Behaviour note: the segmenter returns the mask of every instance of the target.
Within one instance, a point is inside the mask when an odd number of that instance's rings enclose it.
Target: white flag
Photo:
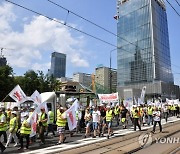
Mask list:
[[[9,94],[9,96],[17,102],[20,103],[25,102],[27,99],[27,97],[18,84]]]
[[[144,99],[146,90],[146,86],[145,85],[142,89],[141,95],[140,98],[143,103],[144,101]]]
[[[32,137],[36,135],[37,123],[37,113],[36,109],[28,119],[27,120],[29,124],[30,122],[31,126],[31,132],[30,137]]]
[[[138,105],[136,98],[134,96],[134,105]]]
[[[65,112],[67,116],[68,126],[70,131],[74,129],[74,127],[75,129],[77,125],[76,116],[76,111],[78,110],[79,104],[77,98],[70,108],[66,111]]]
[[[34,92],[31,96],[31,98],[34,102],[35,103],[38,105],[41,103],[41,95],[40,94],[37,90],[35,91]]]
[[[70,131],[74,129],[74,127],[75,129],[77,125],[76,116],[75,106],[73,106],[66,111],[67,116],[68,126]]]

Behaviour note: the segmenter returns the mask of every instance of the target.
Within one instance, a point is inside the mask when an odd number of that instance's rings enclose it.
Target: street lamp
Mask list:
[[[111,60],[112,59],[111,54],[113,51],[117,50],[117,48],[116,48],[110,51],[110,93],[112,93],[112,73],[111,68],[112,70],[111,66],[112,68],[111,63],[112,63]]]

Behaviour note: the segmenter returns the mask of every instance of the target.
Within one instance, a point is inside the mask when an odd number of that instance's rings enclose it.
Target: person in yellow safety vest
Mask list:
[[[143,124],[143,113],[144,113],[143,109],[143,105],[141,104],[138,108],[139,114],[140,118],[139,116],[140,124]]]
[[[116,126],[119,126],[119,121],[120,109],[119,104],[116,104],[115,108],[114,109],[114,113],[116,122],[117,122]]]
[[[23,138],[26,138],[26,147],[24,149],[26,149],[24,150],[29,149],[29,137],[31,133],[31,126],[27,119],[28,119],[29,115],[28,117],[28,114],[25,114],[23,115],[25,120],[23,122],[20,128],[20,148],[17,150],[23,150],[23,142]]]
[[[152,113],[153,115],[153,109],[151,105],[149,105],[147,109],[148,120],[148,124],[149,126],[151,122],[152,124],[153,126],[153,118]]]
[[[62,107],[60,107],[57,111],[57,122],[56,120],[57,127],[57,131],[59,135],[59,140],[57,144],[65,143],[63,142],[66,140],[65,133],[65,128],[67,120],[66,114],[65,113],[65,109]]]
[[[176,116],[176,108],[174,104],[172,107],[173,112],[173,116]]]
[[[120,111],[121,120],[123,127],[123,129],[126,129],[127,127],[127,120],[128,110],[124,107],[126,106],[121,106],[121,113]]]
[[[140,115],[136,105],[134,105],[134,107],[132,111],[133,117],[134,121],[133,119],[134,123],[134,131],[136,131],[136,126],[138,126],[138,127],[141,132],[141,127],[139,123],[139,119]]]
[[[48,133],[51,131],[53,135],[54,136],[55,136],[54,127],[53,129],[54,117],[54,112],[53,111],[49,111],[48,114],[49,116],[48,127],[47,131],[46,136],[48,136]]]
[[[12,137],[14,138],[15,143],[14,147],[16,147],[18,144],[18,139],[16,135],[16,133],[18,129],[17,115],[16,111],[13,111],[12,113],[12,117],[10,121],[10,123],[9,132],[10,132],[7,143],[6,143],[5,147],[9,147],[8,146],[11,141]]]
[[[45,112],[45,108],[41,108],[41,113],[39,117],[38,123],[39,127],[39,136],[41,141],[40,145],[46,144],[45,143],[45,139],[44,134],[48,125],[47,123],[48,119],[48,116]]]
[[[11,109],[9,107],[6,111],[6,116],[7,114],[6,119],[7,124],[9,127],[9,123],[11,118]]]
[[[3,113],[3,111],[1,107],[0,109],[0,138],[3,134],[4,138],[4,141],[6,144],[7,140],[7,133],[6,135],[7,128],[6,117]]]
[[[107,139],[109,139],[110,134],[112,137],[113,133],[112,126],[113,115],[114,117],[113,109],[112,111],[109,105],[105,108],[107,108],[106,115],[105,119],[106,117],[106,124],[103,128],[102,134],[103,133],[104,135],[104,130],[107,125],[108,128],[108,132]]]

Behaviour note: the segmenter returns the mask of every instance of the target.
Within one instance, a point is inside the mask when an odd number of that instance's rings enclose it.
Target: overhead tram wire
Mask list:
[[[21,5],[8,0],[3,0],[5,1],[12,4],[24,9],[31,12],[44,17],[52,21],[56,22],[65,26],[69,28],[74,29],[74,30],[86,35],[95,39],[109,45],[118,48],[116,49],[121,49],[131,54],[133,54],[133,53],[129,51],[122,48],[123,47],[118,47],[118,46],[108,42],[102,39],[90,34],[78,29],[71,26],[67,24],[64,24],[64,22],[59,22],[61,21],[52,18],[46,15],[43,15],[43,14],[28,8]]]
[[[122,37],[121,37],[118,35],[112,32],[97,24],[81,16],[76,13],[75,13],[72,11],[71,11],[68,9],[59,4],[56,3],[51,0],[46,0],[53,4],[67,11],[69,12],[67,13],[71,13],[76,16],[84,20],[97,27],[115,36],[121,39],[134,46],[137,47],[142,50],[146,50],[147,49],[143,49],[140,47],[136,45],[138,44],[135,44],[129,41]],[[125,50],[125,51],[127,50],[123,49],[121,50]]]
[[[131,44],[132,45],[136,46],[142,50],[146,50],[141,48],[140,47],[133,43],[129,41],[124,38],[123,38],[116,34],[112,32],[97,24],[83,17],[72,11],[71,11],[68,9],[59,4],[58,4],[51,0],[46,0],[53,4],[67,11],[69,12],[67,13],[71,13],[76,16],[86,21],[99,28],[117,37],[118,37],[123,40]],[[179,4],[178,1],[177,3]],[[177,13],[179,14],[178,11]],[[178,67],[177,65],[176,67]],[[180,69],[180,66],[179,67]]]
[[[54,2],[50,0],[46,0],[53,4],[69,12],[70,13],[71,13],[76,16],[86,21],[99,28],[109,33],[110,34],[111,34],[129,43],[134,46],[138,46],[137,45],[129,41],[122,37],[121,37],[118,35],[112,32],[97,24],[81,16],[77,14],[62,6],[61,5]],[[143,49],[141,48],[141,50],[145,50]]]
[[[170,6],[176,13],[180,18],[180,14],[173,6],[173,5],[167,0],[166,1]]]
[[[177,1],[179,0],[175,0],[178,5],[180,6],[180,2]]]
[[[50,20],[58,23],[68,27],[69,28],[73,29],[81,33],[91,37],[97,40],[109,45],[118,48],[116,49],[120,49],[126,51],[128,53],[133,54],[135,54],[131,52],[122,48],[123,47],[119,47],[115,45],[104,40],[90,34],[80,30],[69,25],[65,24],[64,23],[50,17],[42,14],[38,12],[28,8],[21,5],[8,0],[4,0],[7,2],[22,8],[26,10],[36,14],[44,17]],[[138,49],[144,50],[146,49],[142,49],[140,48]],[[158,60],[160,61],[159,57]],[[151,62],[154,63],[156,62]]]

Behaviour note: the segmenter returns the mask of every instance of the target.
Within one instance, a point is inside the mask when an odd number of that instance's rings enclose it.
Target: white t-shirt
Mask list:
[[[93,110],[92,115],[93,122],[99,122],[100,118],[100,114],[101,116],[100,111],[96,110],[98,111],[94,111]]]
[[[166,106],[163,107],[164,112],[168,112],[168,107]]]
[[[154,121],[160,121],[160,111],[153,111],[154,119]]]

